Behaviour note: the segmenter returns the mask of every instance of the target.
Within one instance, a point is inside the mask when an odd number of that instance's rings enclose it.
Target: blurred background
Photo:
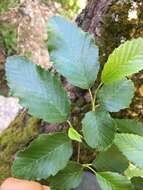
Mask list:
[[[0,96],[0,131],[6,128],[15,117],[19,111],[20,107],[17,99],[13,98],[6,98],[1,95],[8,96],[8,88],[5,80],[4,71],[4,63],[6,57],[15,54],[21,54],[27,57],[32,59],[35,63],[41,64],[48,67],[49,62],[48,53],[47,49],[44,44],[44,40],[47,38],[46,29],[46,24],[48,17],[54,14],[60,14],[70,19],[75,19],[76,17],[85,6],[87,0],[0,0]]]

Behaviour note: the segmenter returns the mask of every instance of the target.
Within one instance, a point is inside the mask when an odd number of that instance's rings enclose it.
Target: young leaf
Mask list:
[[[116,134],[114,142],[115,144],[123,154],[124,155],[132,162],[138,167],[143,167],[143,137],[137,135],[131,134]]]
[[[114,83],[109,84],[105,84],[99,91],[98,95],[99,101],[103,107],[105,107],[106,110],[112,112],[117,112],[122,109],[127,108],[130,104],[134,95],[134,86],[131,80],[123,79],[123,80],[112,82]]]
[[[116,49],[113,52],[109,57],[107,62],[104,67],[102,74],[102,82],[105,83],[109,83],[114,82],[114,81],[123,79],[126,76],[128,76],[137,72],[143,69],[143,38],[139,38],[128,41],[121,45]]]
[[[97,158],[93,161],[93,165],[97,170],[98,171],[110,171],[115,172],[122,173],[127,169],[129,164],[128,165],[128,161],[124,155],[123,157],[123,155],[118,149],[115,145],[112,145],[110,148],[103,152],[99,153],[96,157]]]
[[[134,190],[134,189],[130,181],[124,176],[120,175],[116,173],[108,172],[100,172],[98,173],[97,173],[96,177],[100,187],[101,187],[102,190]]]
[[[16,56],[12,56],[7,59],[6,68],[6,74],[10,89],[12,94],[20,99],[20,102],[22,106],[28,108],[28,112],[32,115],[51,123],[60,123],[65,122],[68,118],[70,110],[70,106],[68,98],[66,93],[57,77],[53,75],[49,72],[42,69],[36,65],[25,59],[21,57]]]
[[[74,24],[67,20],[63,17],[59,16],[54,16],[49,19],[48,26],[48,43],[50,56],[52,61],[54,62],[55,66],[59,73],[60,73],[65,77],[66,77],[69,82],[74,85],[84,89],[89,89],[94,83],[96,79],[99,69],[99,63],[98,61],[99,57],[98,53],[98,49],[95,44],[93,37],[92,37],[88,34],[84,32]]]
[[[72,127],[70,127],[68,131],[68,135],[70,139],[80,142],[82,142],[82,135],[81,135]]]
[[[143,123],[138,121],[134,119],[115,119],[116,125],[117,130],[122,133],[131,133],[139,135],[139,136],[143,136]]]
[[[34,180],[47,179],[49,176],[54,175],[66,166],[68,161],[72,154],[72,147],[71,142],[67,135],[63,133],[55,133],[57,134],[49,135],[45,134],[41,135],[35,140],[34,140],[28,148],[23,151],[20,151],[16,156],[16,158],[13,164],[12,170],[15,177]]]
[[[66,167],[55,176],[50,178],[50,184],[51,190],[69,190],[77,187],[80,183],[82,179],[83,175],[84,174],[82,165],[78,164],[79,163],[73,162],[71,161]]]
[[[83,131],[84,137],[87,143],[90,147],[95,148],[100,151],[102,151],[106,149],[111,145],[114,138],[114,123],[112,119],[109,114],[105,111],[101,110],[97,110],[94,112],[88,112],[85,116],[82,122],[83,126]]]
[[[143,177],[143,168],[141,169],[142,168],[138,168],[132,164],[130,164],[126,171],[123,173],[130,179],[134,177],[138,177],[137,176]]]

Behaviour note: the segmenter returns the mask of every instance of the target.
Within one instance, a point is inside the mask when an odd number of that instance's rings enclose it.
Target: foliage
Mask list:
[[[3,0],[1,1],[0,2],[0,13],[2,13],[6,11],[10,8],[12,8],[18,5],[19,5],[20,1],[21,0]]]
[[[3,48],[4,46],[5,52],[8,54],[6,55],[10,55],[16,53],[17,49],[17,34],[16,27],[12,24],[5,23],[1,23],[0,26],[0,44]]]
[[[75,16],[80,9],[80,0],[54,0],[54,2],[59,4],[60,6],[61,4],[62,9],[57,11],[59,12],[59,13],[67,17],[72,18]],[[50,3],[50,0],[42,0],[43,3],[48,4],[49,1]]]
[[[59,75],[52,74],[36,65],[21,57],[14,56],[7,59],[6,68],[6,74],[11,93],[15,96],[19,97],[22,105],[28,109],[29,113],[52,123],[65,123],[69,124],[69,131],[52,134],[47,134],[41,135],[35,140],[26,149],[19,152],[16,157],[12,169],[13,175],[16,177],[39,180],[48,178],[50,184],[52,189],[61,190],[69,190],[76,187],[80,184],[83,174],[83,170],[89,169],[95,174],[100,187],[103,190],[111,189],[114,190],[136,190],[136,180],[129,179],[126,170],[131,161],[139,168],[143,168],[143,140],[141,127],[143,127],[138,121],[126,120],[125,124],[122,120],[113,119],[109,112],[116,112],[128,106],[132,100],[134,91],[133,84],[127,77],[135,72],[143,69],[143,38],[134,39],[126,42],[113,51],[103,69],[101,76],[101,83],[95,88],[95,83],[99,69],[99,61],[98,48],[89,34],[82,31],[74,24],[60,16],[56,16],[49,19],[48,30],[49,35],[48,44],[48,48],[53,65],[59,73]],[[82,120],[82,132],[77,125],[74,128],[71,122],[70,105],[65,90],[61,87],[60,75],[65,77],[68,82],[75,86],[89,91],[91,99],[92,110],[88,110]],[[79,144],[83,142],[87,144],[97,155],[93,163],[81,163],[71,162],[72,150],[72,140]],[[119,126],[123,124],[127,126],[125,131]],[[135,125],[136,129],[130,129],[129,124]],[[78,149],[78,157],[81,155]]]

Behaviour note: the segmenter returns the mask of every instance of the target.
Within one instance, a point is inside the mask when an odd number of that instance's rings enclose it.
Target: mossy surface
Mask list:
[[[10,127],[0,134],[0,183],[5,179],[10,176],[11,176],[11,168],[12,162],[14,158],[15,153],[20,150],[24,147],[28,145],[31,140],[38,136],[40,129],[40,122],[38,119],[31,117],[27,116],[27,114],[25,113],[21,113],[16,119],[10,126]]]
[[[106,62],[109,55],[112,51],[122,43],[133,38],[142,37],[143,37],[143,1],[141,0],[136,1],[134,0],[130,1],[130,0],[125,1],[121,0],[119,0],[115,2],[117,3],[112,4],[109,8],[103,19],[99,41],[100,53],[100,61],[102,65],[103,66]],[[142,108],[142,98],[138,91],[138,90],[142,83],[142,80],[143,72],[139,72],[139,73],[132,76],[131,78],[135,84],[136,90],[135,96],[131,105],[129,109],[127,109],[123,110],[118,113],[113,114],[114,117],[123,118],[134,118],[142,120],[143,116]],[[133,10],[137,12],[137,18],[135,18],[129,19],[129,11],[130,11]]]
[[[99,43],[101,56],[101,63],[105,63],[110,53],[123,42],[127,40],[132,38],[132,35],[133,31],[137,24],[137,20],[129,20],[128,17],[129,10],[131,10],[132,6],[132,4],[130,0],[124,1],[118,0],[117,2],[110,6],[108,10],[103,19],[103,23],[101,28],[101,32],[99,40],[100,41]]]

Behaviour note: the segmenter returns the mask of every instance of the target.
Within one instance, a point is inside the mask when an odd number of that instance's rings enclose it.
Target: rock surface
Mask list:
[[[15,118],[21,107],[20,106],[18,102],[18,99],[10,97],[8,98],[6,98],[2,96],[0,96],[0,133],[6,128],[8,127],[6,126],[10,126],[9,125]]]

